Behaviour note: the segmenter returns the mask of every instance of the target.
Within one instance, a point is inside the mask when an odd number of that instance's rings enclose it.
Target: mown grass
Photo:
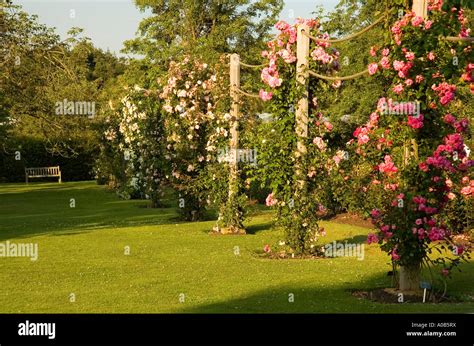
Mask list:
[[[326,313],[351,312],[474,312],[474,302],[432,304],[382,304],[356,298],[351,295],[351,290],[388,287],[391,281],[386,272],[390,269],[388,256],[380,251],[376,245],[365,246],[365,260],[359,261],[355,258],[269,260],[257,256],[265,244],[274,244],[283,238],[282,231],[271,229],[272,212],[257,208],[247,224],[250,234],[243,236],[214,236],[207,234],[216,221],[193,223],[178,222],[174,200],[167,201],[168,208],[148,209],[145,201],[121,201],[115,195],[92,182],[58,184],[0,184],[0,242],[39,243],[39,257],[36,262],[26,258],[0,258],[0,313],[270,313],[293,312]],[[351,240],[362,242],[370,229],[331,222],[324,222],[328,234],[324,242]],[[449,284],[450,293],[459,296],[474,295],[474,266],[472,262],[462,266],[463,273],[456,274]],[[70,208],[70,198],[75,198],[76,208]],[[126,246],[130,247],[130,255],[123,254]],[[234,255],[235,246],[239,248],[241,255]],[[72,292],[76,298],[76,302],[69,302]],[[294,294],[294,303],[289,302],[289,294]],[[180,302],[180,294],[184,294],[185,302]]]

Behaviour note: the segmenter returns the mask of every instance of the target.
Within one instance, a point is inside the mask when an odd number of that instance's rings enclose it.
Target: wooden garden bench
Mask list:
[[[60,167],[58,166],[54,166],[56,167],[43,167],[29,168],[25,168],[26,183],[28,183],[30,177],[31,178],[55,177],[59,177],[58,183],[61,183],[62,181]]]

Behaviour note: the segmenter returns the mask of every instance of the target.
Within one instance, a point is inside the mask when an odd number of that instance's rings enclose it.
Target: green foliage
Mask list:
[[[21,7],[2,3],[1,19],[2,33],[0,40],[2,60],[0,64],[0,143],[6,162],[10,162],[6,157],[23,145],[21,153],[24,158],[30,158],[31,162],[25,164],[31,166],[33,162],[40,166],[59,164],[66,169],[65,179],[91,179],[91,165],[94,160],[91,155],[97,153],[99,139],[97,130],[102,120],[98,116],[102,107],[117,87],[117,79],[124,71],[123,61],[110,54],[94,47],[88,38],[80,38],[81,30],[76,28],[70,31],[71,36],[64,41],[60,41],[59,36],[51,29],[37,22],[37,18],[22,11]],[[59,114],[58,103],[63,104],[64,100],[82,103],[87,102],[94,105],[95,114]],[[12,171],[3,175],[7,180],[17,180],[22,174]],[[66,167],[70,165],[82,165],[77,167],[69,172]]]
[[[38,167],[60,166],[63,181],[77,181],[90,180],[94,178],[93,170],[96,156],[99,152],[95,146],[88,146],[87,143],[74,143],[77,153],[73,158],[67,158],[60,155],[55,155],[48,150],[48,144],[42,138],[28,137],[16,137],[8,143],[8,151],[0,151],[0,182],[25,182],[25,168]],[[33,179],[30,181],[41,181],[41,179]],[[54,180],[58,178],[50,178]]]
[[[137,5],[142,11],[149,10],[153,14],[141,22],[139,28],[139,37],[133,40],[127,41],[125,45],[127,51],[144,55],[149,62],[156,63],[164,63],[166,68],[168,61],[179,60],[182,55],[201,55],[210,63],[217,60],[221,54],[233,52],[240,53],[244,58],[248,57],[255,58],[262,44],[283,6],[283,0],[260,0],[256,1],[244,0],[226,0],[217,2],[209,0],[136,0]]]

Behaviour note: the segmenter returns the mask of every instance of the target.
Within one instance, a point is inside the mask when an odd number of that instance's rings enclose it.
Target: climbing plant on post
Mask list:
[[[309,66],[309,48],[310,42],[308,36],[304,35],[304,32],[309,33],[309,28],[307,24],[304,23],[297,26],[297,66],[296,77],[297,85],[301,90],[301,97],[298,102],[296,112],[296,122],[295,131],[297,139],[297,145],[295,153],[295,159],[296,163],[295,168],[295,175],[297,178],[296,197],[301,194],[305,186],[306,175],[303,170],[305,158],[307,153],[307,147],[306,149],[308,134],[308,88]]]
[[[468,134],[468,120],[456,117],[450,106],[455,99],[457,88],[466,83],[472,83],[474,66],[469,59],[472,55],[469,39],[452,42],[443,38],[451,36],[466,37],[469,32],[464,14],[457,1],[440,2],[435,0],[426,2],[430,17],[424,19],[425,7],[416,0],[413,8],[420,12],[409,11],[392,26],[393,44],[383,49],[372,48],[372,56],[379,60],[368,65],[370,73],[374,74],[379,70],[393,84],[388,97],[380,99],[377,109],[366,124],[356,129],[354,135],[357,139],[354,143],[356,153],[374,167],[372,181],[366,189],[381,189],[387,198],[383,208],[372,210],[372,219],[380,232],[369,235],[368,241],[380,244],[382,249],[390,254],[394,264],[400,267],[398,286],[402,291],[416,291],[420,289],[421,269],[424,264],[428,267],[439,266],[440,280],[444,280],[459,263],[469,255],[462,245],[456,243],[453,237],[456,229],[449,229],[443,217],[442,210],[452,201],[461,198],[470,198],[470,187],[473,183],[471,169],[474,162],[468,158],[463,137]],[[435,248],[439,251],[438,256],[429,256]]]
[[[238,91],[240,88],[240,58],[238,54],[232,54],[230,57],[230,94],[231,100],[230,123],[230,149],[229,154],[225,161],[227,161],[229,168],[228,191],[228,199],[221,205],[220,212],[220,217],[224,224],[224,228],[218,230],[222,233],[241,234],[246,233],[243,223],[243,210],[246,196],[241,193],[241,180],[239,168],[239,141],[240,95]]]
[[[328,44],[311,41],[307,35],[313,35],[321,39],[328,37],[319,31],[319,22],[312,19],[308,20],[298,19],[297,26],[281,21],[275,24],[280,33],[275,40],[268,43],[268,49],[261,54],[268,60],[268,65],[262,70],[261,77],[270,90],[260,90],[260,97],[267,101],[271,100],[268,108],[273,118],[271,131],[265,134],[259,149],[259,162],[258,173],[272,189],[272,193],[267,197],[267,205],[276,207],[278,211],[278,224],[282,226],[286,234],[285,246],[289,252],[295,255],[319,255],[321,250],[316,244],[320,234],[319,222],[320,214],[320,204],[314,198],[314,191],[308,188],[308,179],[314,176],[311,171],[310,163],[320,152],[312,150],[310,156],[308,149],[313,143],[308,140],[310,131],[315,132],[315,114],[309,112],[309,68],[331,74],[338,70],[338,52]],[[316,80],[312,92],[323,91]]]

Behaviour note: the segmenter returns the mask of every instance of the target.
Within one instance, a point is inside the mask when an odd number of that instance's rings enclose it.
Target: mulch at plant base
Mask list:
[[[355,214],[349,213],[342,213],[328,219],[327,221],[336,222],[334,223],[346,224],[363,227],[368,228],[375,228],[372,224],[370,219],[364,219],[361,217]]]
[[[360,290],[352,291],[352,295],[360,299],[365,299],[373,301],[380,303],[390,304],[411,303],[423,303],[423,292],[403,293],[403,302],[400,302],[400,295],[401,291],[393,288],[382,288],[378,289],[365,291]],[[433,295],[429,296],[427,293],[427,297],[425,303],[457,303],[464,302],[467,300],[462,300],[458,298],[446,296],[442,298]],[[474,301],[474,297],[468,296],[468,301]]]

